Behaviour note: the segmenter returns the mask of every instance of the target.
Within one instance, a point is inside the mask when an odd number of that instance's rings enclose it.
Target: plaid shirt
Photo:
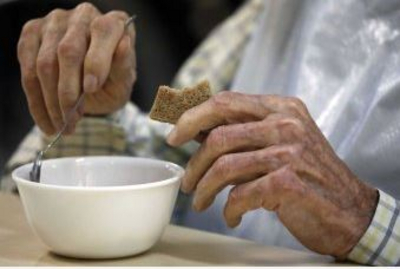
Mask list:
[[[133,104],[129,103],[121,110],[106,118],[84,118],[79,123],[75,134],[64,138],[50,151],[46,154],[45,158],[53,158],[71,156],[106,155],[127,155],[160,158],[184,165],[196,148],[196,144],[188,144],[179,148],[171,148],[165,142],[165,137],[171,128],[168,124],[152,121]],[[263,7],[263,0],[250,0],[225,22],[210,34],[183,66],[173,84],[179,88],[185,85],[191,85],[205,78],[209,80],[215,92],[228,88],[256,22],[258,16]],[[380,199],[371,224],[357,245],[349,254],[348,259],[362,264],[381,265],[400,265],[400,202],[380,190]],[[6,171],[1,184],[2,190],[15,191],[16,187],[11,179],[10,172],[19,165],[30,162],[34,159],[38,151],[42,149],[51,139],[42,135],[38,128],[34,127],[22,142],[6,166]],[[178,197],[177,205],[172,220],[177,224],[187,210],[191,198],[180,193]]]

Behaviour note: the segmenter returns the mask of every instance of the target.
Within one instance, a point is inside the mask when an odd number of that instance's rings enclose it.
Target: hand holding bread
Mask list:
[[[302,244],[314,251],[339,257],[345,257],[361,237],[372,219],[377,202],[377,190],[357,178],[335,153],[310,115],[306,107],[299,99],[269,95],[251,95],[232,92],[223,92],[188,110],[180,117],[167,139],[168,143],[173,146],[179,146],[193,139],[204,130],[211,130],[189,161],[182,182],[182,190],[188,193],[194,193],[193,206],[195,210],[202,211],[210,206],[218,193],[229,186],[233,186],[229,193],[223,213],[227,224],[232,227],[238,226],[246,212],[261,208],[275,212],[281,221]]]

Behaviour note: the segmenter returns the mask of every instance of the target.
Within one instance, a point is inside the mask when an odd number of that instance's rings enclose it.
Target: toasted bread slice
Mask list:
[[[175,124],[183,113],[187,110],[202,103],[211,97],[211,94],[209,82],[205,80],[201,82],[193,87],[188,87],[181,90],[176,89],[165,86],[159,86],[158,91],[150,113],[150,118],[158,121],[171,123]]]

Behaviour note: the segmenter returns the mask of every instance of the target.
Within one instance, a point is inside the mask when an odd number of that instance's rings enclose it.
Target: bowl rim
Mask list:
[[[43,163],[55,161],[69,160],[84,159],[105,159],[103,158],[142,160],[163,163],[172,167],[172,168],[177,170],[177,175],[172,177],[168,178],[155,182],[145,183],[133,185],[102,186],[70,186],[49,184],[45,183],[41,183],[33,182],[28,179],[22,178],[16,174],[28,166],[32,166],[34,164],[32,162],[22,165],[14,169],[11,175],[13,180],[19,185],[19,184],[38,189],[49,189],[67,191],[92,192],[96,192],[123,191],[134,190],[149,189],[163,186],[172,184],[177,181],[180,181],[181,177],[183,176],[184,170],[181,166],[171,162],[154,158],[149,158],[129,156],[111,156],[104,155],[100,156],[86,156],[66,157],[47,159],[43,161]]]

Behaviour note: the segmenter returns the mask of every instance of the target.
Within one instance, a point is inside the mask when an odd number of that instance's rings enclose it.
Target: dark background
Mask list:
[[[158,85],[163,84],[169,84],[180,66],[204,37],[220,22],[228,16],[241,4],[242,0],[172,0],[168,1],[150,0],[96,0],[91,2],[104,12],[115,9],[123,10],[131,14],[137,14],[136,26],[137,40],[138,79],[131,99],[144,110],[148,110]],[[20,82],[20,74],[16,54],[16,47],[21,29],[24,23],[30,19],[44,16],[54,8],[61,8],[70,9],[84,1],[68,0],[42,0],[38,1],[28,0],[0,0],[0,174],[5,163],[24,136],[33,125]]]

